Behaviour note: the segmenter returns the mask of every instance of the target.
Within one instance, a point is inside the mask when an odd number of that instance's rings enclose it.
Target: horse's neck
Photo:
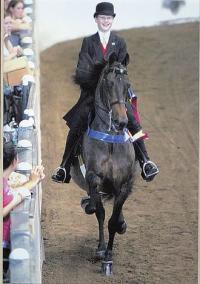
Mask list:
[[[101,81],[102,83],[102,80],[103,76],[102,76],[96,90],[95,99],[95,114],[94,119],[91,126],[95,130],[103,132],[107,132],[110,131],[110,123],[111,125],[110,116],[108,110],[106,110],[106,106],[104,105],[102,100],[101,98],[101,94],[103,91]]]
[[[104,132],[108,132],[110,127],[110,120],[109,113],[107,113],[103,110],[102,109],[97,107],[95,110],[95,113],[94,118],[91,124],[91,128],[98,131]],[[103,109],[103,106],[102,107]]]

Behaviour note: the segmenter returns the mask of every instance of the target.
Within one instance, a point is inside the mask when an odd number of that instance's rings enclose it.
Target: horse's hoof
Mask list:
[[[116,232],[119,234],[124,234],[125,233],[127,228],[127,224],[125,220],[124,221],[121,226],[121,228]]]
[[[112,269],[113,261],[102,261],[101,272],[103,274],[107,276],[109,276],[113,274]]]
[[[96,253],[96,258],[100,260],[105,258],[105,250],[97,250]]]

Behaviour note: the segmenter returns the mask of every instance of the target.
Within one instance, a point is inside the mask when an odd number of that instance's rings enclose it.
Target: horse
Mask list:
[[[112,273],[112,253],[114,240],[116,233],[123,234],[126,232],[127,226],[122,210],[125,202],[132,190],[135,178],[136,164],[134,148],[126,127],[128,122],[126,107],[126,103],[128,99],[128,89],[130,86],[126,67],[116,60],[112,57],[102,70],[96,89],[94,103],[94,117],[83,137],[81,150],[83,159],[85,166],[85,177],[81,174],[78,160],[75,160],[71,168],[71,174],[72,178],[82,189],[86,190],[89,196],[86,205],[85,210],[87,214],[94,214],[95,212],[99,227],[99,242],[97,250],[97,256],[103,260],[102,268],[103,272],[107,275]],[[114,203],[111,217],[108,222],[109,239],[107,247],[104,236],[104,229],[105,211],[102,200],[103,195],[114,197]]]

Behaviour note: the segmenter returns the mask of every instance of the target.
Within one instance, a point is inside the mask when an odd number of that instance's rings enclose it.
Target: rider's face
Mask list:
[[[98,29],[102,32],[107,32],[111,29],[113,22],[114,19],[113,16],[99,15],[96,17],[95,18],[95,22],[97,23]]]

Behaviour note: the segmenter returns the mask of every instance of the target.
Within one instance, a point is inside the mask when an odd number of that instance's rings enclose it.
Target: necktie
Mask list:
[[[107,43],[106,38],[104,36],[102,39],[102,42],[103,40],[102,44],[105,49],[107,45]]]

